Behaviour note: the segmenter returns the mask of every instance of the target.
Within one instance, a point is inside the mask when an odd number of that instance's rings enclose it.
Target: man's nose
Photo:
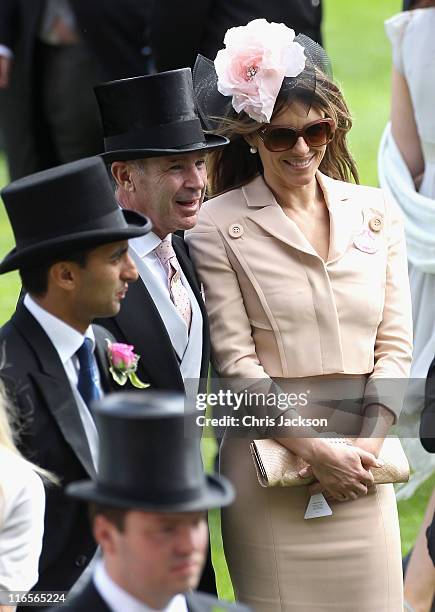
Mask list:
[[[205,188],[207,180],[207,176],[206,171],[203,167],[199,168],[195,165],[188,169],[186,177],[185,182],[186,187],[197,190],[201,191]]]
[[[177,535],[176,550],[179,555],[189,555],[196,549],[197,545],[197,538],[196,529],[191,526],[185,526],[180,529]]]
[[[130,282],[135,282],[138,278],[138,272],[135,264],[133,260],[130,255],[126,253],[124,265],[122,271],[122,279],[127,282],[132,283]]]

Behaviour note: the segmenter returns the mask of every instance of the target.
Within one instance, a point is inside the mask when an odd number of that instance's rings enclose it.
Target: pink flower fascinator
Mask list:
[[[285,77],[296,77],[305,69],[306,57],[303,46],[295,41],[295,31],[283,24],[270,23],[263,19],[256,19],[243,26],[231,28],[227,32],[224,39],[225,48],[219,51],[214,61],[214,65],[218,79],[217,84],[218,91],[225,96],[232,96],[232,105],[237,113],[243,111],[258,122],[270,122],[275,102]]]

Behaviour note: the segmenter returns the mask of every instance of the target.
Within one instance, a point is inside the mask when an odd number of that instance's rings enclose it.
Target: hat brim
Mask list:
[[[158,157],[172,155],[178,155],[187,153],[208,151],[222,147],[230,143],[227,137],[205,134],[206,142],[202,142],[173,148],[152,148],[130,149],[120,149],[104,152],[99,155],[106,163],[111,163],[115,161],[124,161],[154,157]]]
[[[72,251],[96,247],[109,243],[137,237],[147,234],[152,228],[152,222],[142,215],[131,210],[121,210],[128,226],[121,228],[106,228],[84,231],[60,236],[19,249],[15,248],[10,251],[0,263],[0,274],[22,268],[37,266],[54,257],[65,255]]]
[[[233,487],[226,478],[219,476],[207,476],[206,485],[200,495],[195,499],[177,503],[169,503],[163,500],[159,503],[145,499],[140,500],[136,497],[121,496],[115,492],[111,493],[106,490],[102,491],[96,482],[90,480],[72,483],[65,488],[68,496],[84,501],[98,503],[119,508],[132,509],[154,512],[196,512],[229,505],[233,501],[235,496]]]

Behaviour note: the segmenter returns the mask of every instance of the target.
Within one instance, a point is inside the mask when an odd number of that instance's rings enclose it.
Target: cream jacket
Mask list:
[[[206,305],[210,322],[214,362],[220,376],[253,379],[282,377],[286,378],[342,374],[366,374],[375,386],[382,379],[406,379],[409,374],[412,351],[411,307],[403,226],[399,211],[380,189],[336,181],[317,172],[317,179],[323,191],[330,216],[330,243],[327,263],[320,258],[295,223],[286,216],[262,178],[258,176],[249,184],[208,201],[202,206],[197,226],[187,234],[186,239],[200,279],[204,286]],[[401,401],[390,407],[397,415],[401,408]]]

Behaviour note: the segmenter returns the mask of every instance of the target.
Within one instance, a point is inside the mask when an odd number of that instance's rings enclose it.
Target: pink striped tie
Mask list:
[[[181,275],[180,266],[178,261],[170,239],[166,238],[153,250],[160,261],[166,272],[168,281],[168,287],[172,301],[186,324],[188,329],[190,328],[191,318],[192,314],[191,305],[188,293],[181,280]]]

